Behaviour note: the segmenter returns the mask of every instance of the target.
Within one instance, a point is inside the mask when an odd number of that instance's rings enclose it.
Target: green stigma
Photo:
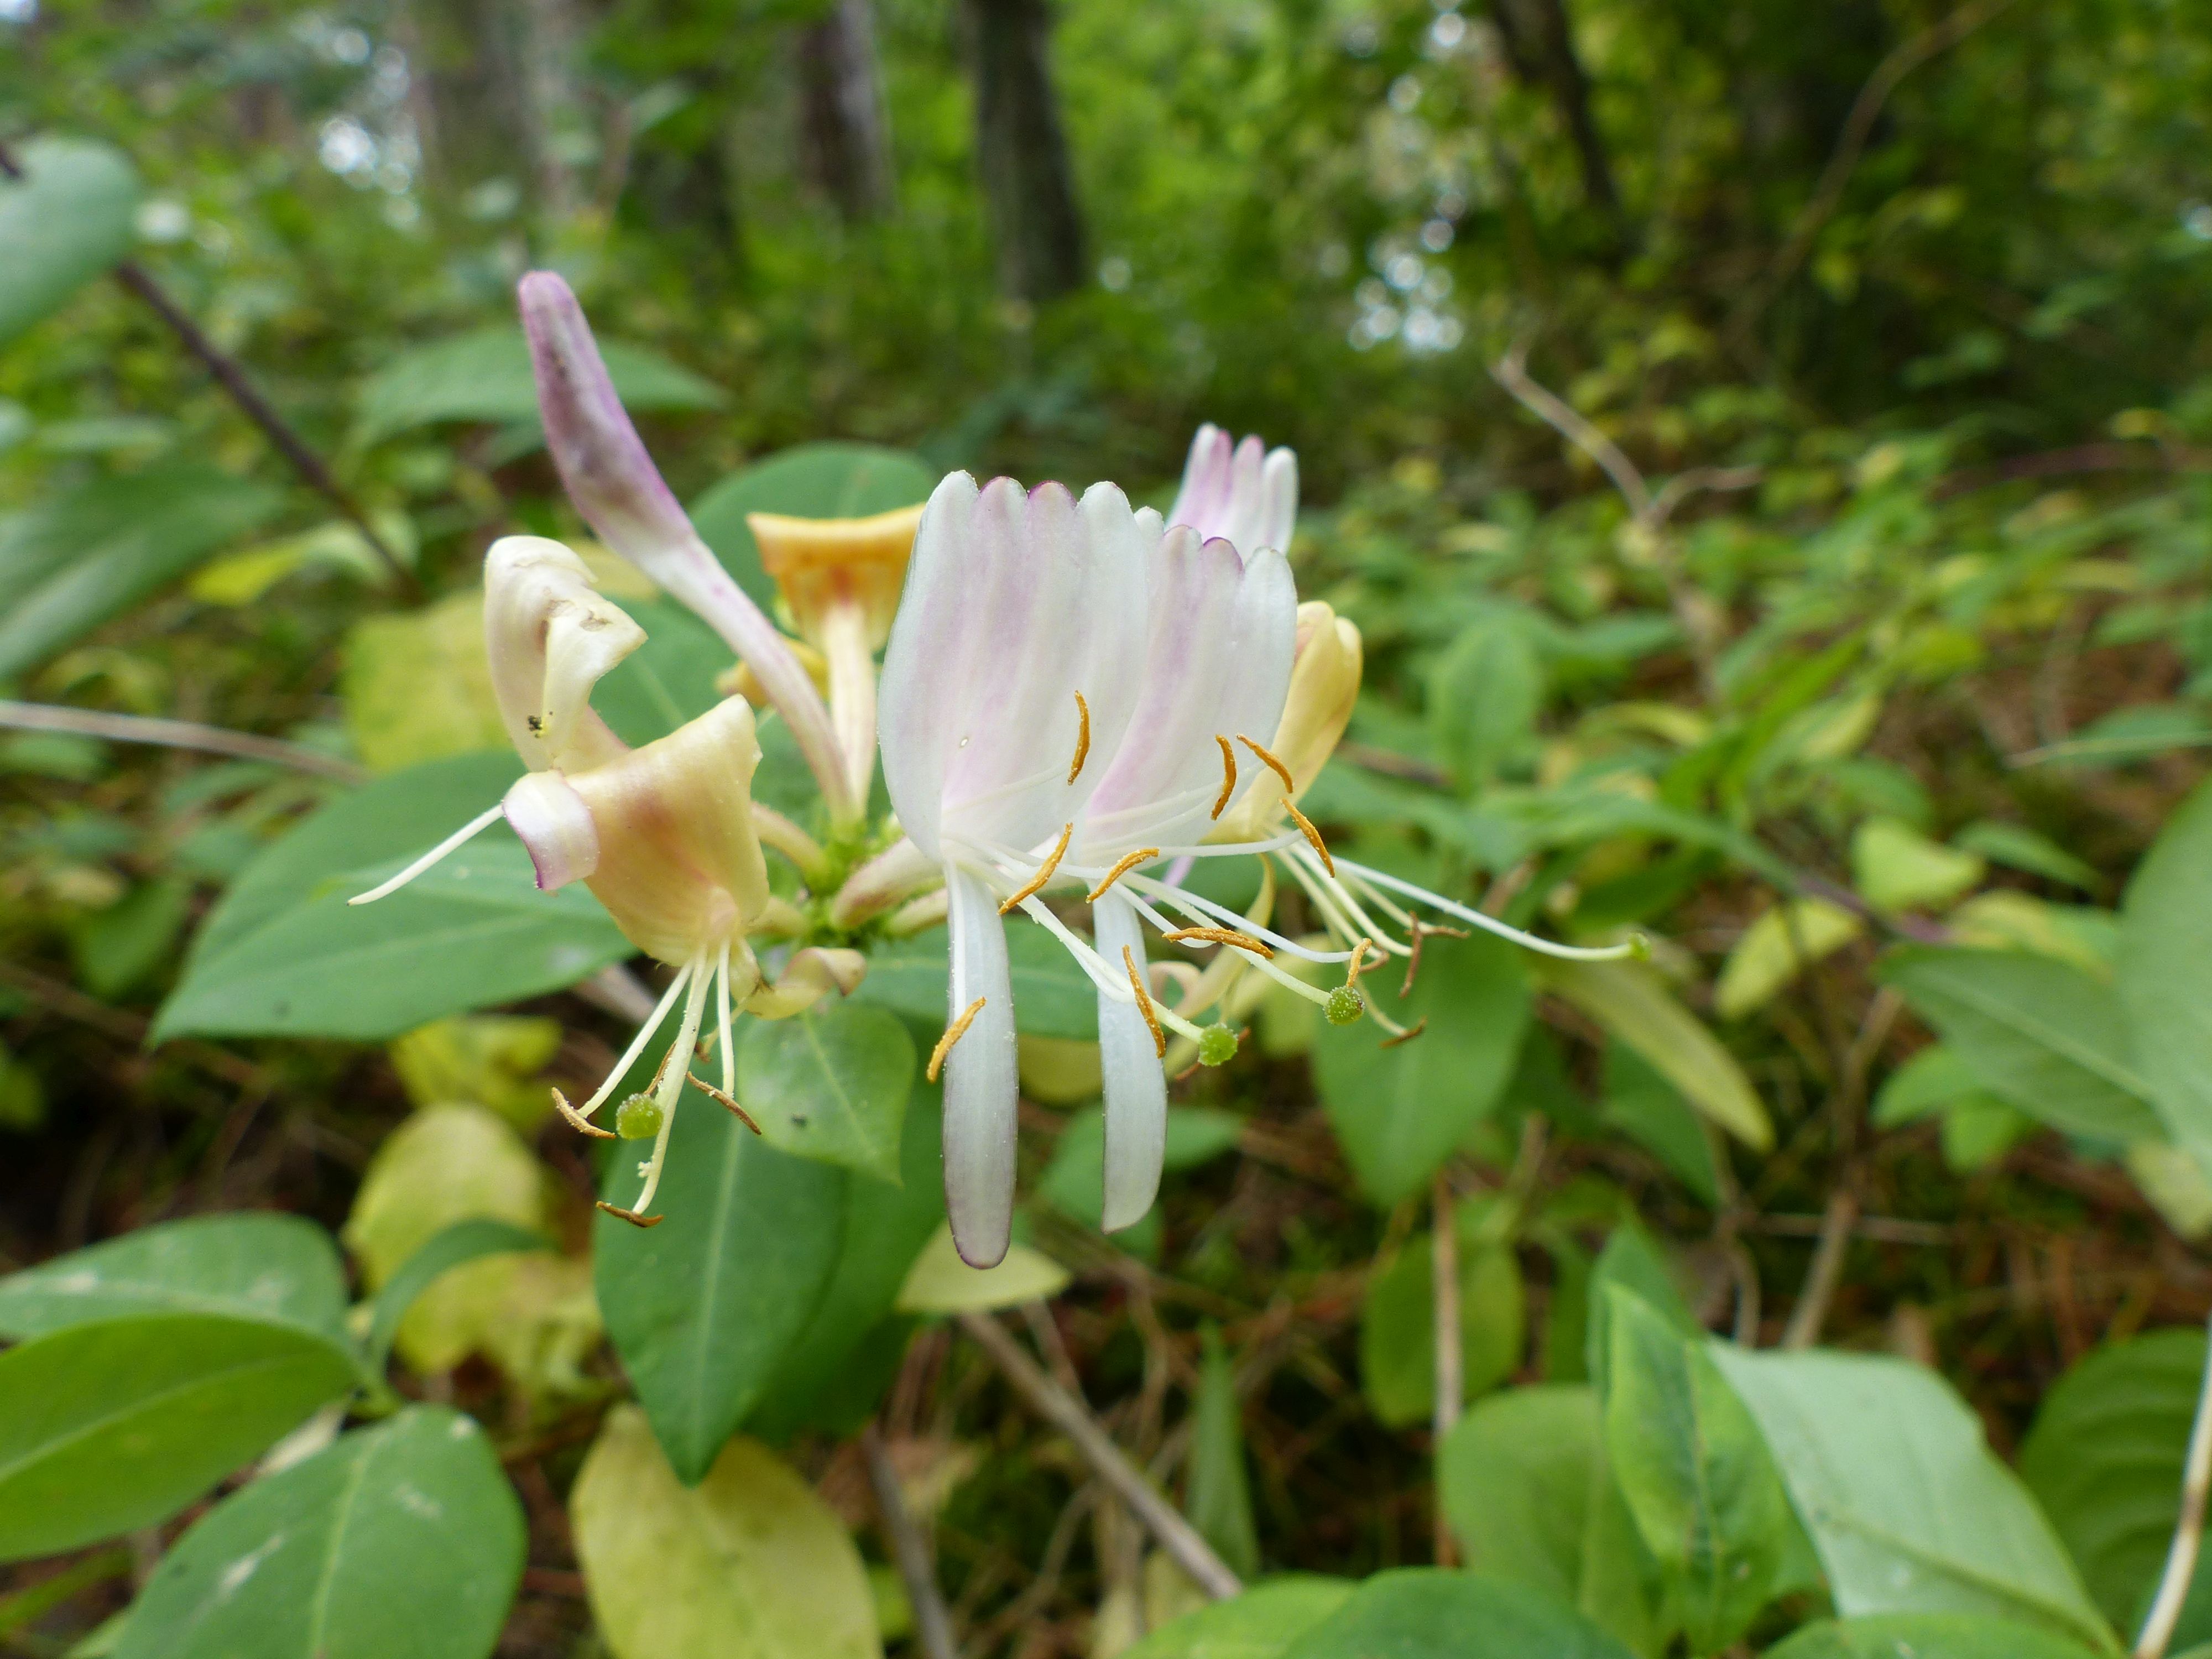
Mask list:
[[[659,1134],[664,1121],[664,1113],[658,1102],[647,1094],[633,1094],[621,1103],[616,1115],[616,1130],[620,1138],[635,1140],[653,1139]]]
[[[1208,1066],[1217,1066],[1226,1063],[1235,1056],[1239,1048],[1236,1033],[1224,1024],[1217,1024],[1204,1029],[1200,1033],[1198,1043],[1198,1057],[1200,1064]]]
[[[1337,987],[1329,993],[1323,1010],[1325,1017],[1331,1024],[1341,1026],[1355,1023],[1363,1016],[1365,1007],[1364,997],[1357,988],[1348,984]]]

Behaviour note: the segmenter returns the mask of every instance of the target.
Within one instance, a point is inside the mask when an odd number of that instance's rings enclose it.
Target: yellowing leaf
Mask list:
[[[2169,1225],[2182,1237],[2196,1241],[2212,1232],[2212,1184],[2197,1159],[2184,1149],[2167,1142],[2145,1139],[2129,1146],[2124,1161],[2135,1181]]]
[[[1858,892],[1879,910],[1894,911],[1915,908],[1942,909],[1979,882],[1986,872],[1986,862],[1978,855],[1943,846],[1895,819],[1878,818],[1863,823],[1854,835],[1851,849],[1854,884]]]
[[[1948,921],[1955,943],[1980,948],[2025,951],[2063,960],[2106,983],[2112,981],[2118,925],[2112,913],[2091,906],[2060,906],[2012,889],[1998,889],[1969,898],[1952,913]]]
[[[419,1111],[392,1133],[373,1159],[343,1233],[372,1291],[383,1285],[421,1245],[455,1221],[486,1216],[534,1229],[544,1223],[544,1176],[534,1158],[509,1126],[485,1107],[443,1104]],[[401,1326],[396,1346],[418,1372],[444,1371],[492,1340],[511,1290],[519,1256],[496,1256],[468,1264],[443,1275],[419,1297]]]
[[[1054,1297],[1071,1282],[1067,1271],[1040,1252],[1018,1243],[1011,1245],[1004,1260],[997,1267],[981,1270],[968,1266],[957,1255],[948,1224],[940,1227],[914,1262],[896,1300],[897,1310],[910,1314],[945,1315],[1006,1308]]]
[[[1674,998],[1662,978],[1648,966],[1632,962],[1567,962],[1538,957],[1531,963],[1547,989],[1577,1008],[1662,1074],[1700,1113],[1746,1144],[1762,1152],[1772,1145],[1772,1128],[1765,1108],[1738,1063],[1707,1028]]]
[[[1070,1105],[1097,1099],[1103,1089],[1103,1062],[1097,1042],[1025,1035],[1017,1037],[1020,1085],[1025,1097],[1048,1105]]]
[[[1797,977],[1804,968],[1831,955],[1864,933],[1864,922],[1847,910],[1822,899],[1806,899],[1779,905],[1759,917],[1740,938],[1723,969],[1715,993],[1715,1009],[1725,1018],[1739,1018],[1763,1006]]]
[[[728,1442],[700,1485],[687,1490],[670,1468],[641,1410],[625,1404],[611,1413],[579,1475],[570,1501],[574,1543],[599,1631],[617,1659],[877,1659],[881,1652],[871,1586],[859,1553],[835,1514],[795,1472],[753,1440],[740,1436]]]
[[[335,520],[304,532],[256,544],[208,564],[191,579],[187,590],[202,602],[233,606],[251,605],[283,578],[311,565],[324,565],[351,571],[370,580],[381,580],[386,573],[383,562],[356,525]],[[408,538],[396,536],[393,542],[404,547]],[[380,524],[379,528],[389,536],[391,530]]]
[[[562,1035],[559,1023],[550,1018],[509,1016],[476,1016],[442,1019],[400,1036],[389,1044],[390,1057],[409,1097],[418,1106],[459,1103],[482,1103],[526,1132],[551,1110],[550,1085],[536,1079],[559,1048]]]
[[[471,590],[413,612],[369,618],[357,624],[347,639],[341,685],[349,725],[360,756],[373,771],[389,771],[447,756],[509,746],[494,697],[483,640],[481,593]]]

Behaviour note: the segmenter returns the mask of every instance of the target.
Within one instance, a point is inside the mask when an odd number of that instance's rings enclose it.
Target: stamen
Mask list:
[[[1282,805],[1317,854],[1333,878],[1335,874],[1335,866],[1332,856],[1316,827],[1297,805],[1285,799]]]
[[[1253,751],[1259,759],[1279,776],[1287,794],[1295,790],[1295,785],[1291,773],[1284,763],[1269,750],[1246,735],[1239,734],[1239,740]]]
[[[665,1215],[647,1216],[632,1210],[623,1208],[603,1200],[595,1200],[596,1208],[628,1222],[641,1229],[649,1229],[659,1224],[665,1218]]]
[[[1000,906],[1000,915],[1008,915],[1026,900],[1039,892],[1049,883],[1070,843],[1073,826],[1071,821],[1064,828],[1055,845],[1030,881],[1019,889]]]
[[[1422,1035],[1425,1029],[1427,1021],[1425,1016],[1413,1026],[1383,1040],[1378,1046],[1385,1049],[1392,1048],[1409,1042]],[[1376,1012],[1370,1007],[1369,1012],[1372,1015]]]
[[[1358,877],[1449,914],[1455,919],[1506,939],[1527,949],[1562,960],[1607,961],[1637,957],[1649,948],[1640,934],[1620,945],[1607,946],[1572,946],[1547,939],[1513,927],[1484,913],[1435,895],[1411,883],[1375,869],[1347,862],[1346,867]]]
[[[1126,945],[1121,949],[1124,961],[1139,1010],[1143,1016],[1154,1040],[1157,1055],[1164,1059],[1166,1050],[1166,1039],[1153,1008],[1152,999],[1135,965],[1131,948]]]
[[[1086,896],[1086,902],[1096,903],[1121,876],[1136,866],[1159,856],[1160,849],[1155,847],[1147,847],[1133,851],[1120,860]]]
[[[730,947],[726,941],[720,952],[718,984],[718,1036],[721,1053],[722,1072],[721,1095],[734,1110],[738,1110],[733,1101],[726,1099],[734,1093],[735,1060],[732,1037]]]
[[[932,1083],[937,1082],[947,1056],[985,1006],[988,998],[977,997],[962,1013],[943,1035],[934,1048],[925,1072],[926,1079]]]
[[[1345,983],[1348,986],[1356,986],[1362,969],[1363,958],[1374,945],[1371,939],[1363,937],[1354,943],[1347,964]]]
[[[503,803],[489,808],[396,874],[368,891],[350,898],[347,902],[353,907],[373,902],[408,884],[503,816]]]
[[[588,1136],[611,1139],[617,1138],[614,1133],[599,1127],[580,1114],[569,1103],[561,1090],[556,1087],[550,1091],[553,1101],[561,1114],[577,1129]]]
[[[633,1215],[641,1217],[648,1211],[665,1168],[677,1109],[696,1051],[711,971],[703,951],[688,963],[690,983],[679,1030],[656,1075],[653,1099],[660,1109],[661,1120],[650,1158],[639,1166],[644,1182]],[[676,1064],[673,1074],[668,1071],[672,1060]]]
[[[1425,938],[1431,934],[1438,934],[1463,939],[1471,937],[1468,930],[1428,924],[1415,919],[1409,919],[1412,942],[1405,977],[1400,993],[1401,998],[1409,994],[1414,985],[1420,963],[1422,945]]]
[[[1170,942],[1182,942],[1194,939],[1230,945],[1270,958],[1274,955],[1273,949],[1262,941],[1232,929],[1213,927],[1194,927],[1164,932],[1161,937]]]
[[[1219,795],[1212,809],[1211,818],[1218,820],[1229,804],[1236,788],[1237,772],[1232,745],[1225,736],[1216,734],[1216,740],[1221,750],[1224,769],[1224,779]]]
[[[1087,703],[1082,694],[1079,690],[1073,695],[1079,709],[1079,728],[1077,747],[1066,781],[1070,785],[1075,781],[1084,765],[1091,746],[1091,719]]]
[[[653,1012],[596,1092],[580,1109],[580,1115],[588,1119],[606,1101],[633,1066],[665,1020],[678,996],[682,994],[692,975],[689,966],[678,972]]]
[[[708,1084],[695,1075],[688,1075],[689,1082],[726,1109],[757,1136],[763,1133],[757,1121],[730,1093]]]

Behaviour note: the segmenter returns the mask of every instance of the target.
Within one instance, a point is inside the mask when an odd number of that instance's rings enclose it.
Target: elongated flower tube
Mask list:
[[[1205,537],[1225,538],[1246,556],[1263,547],[1289,553],[1299,499],[1296,454],[1284,447],[1268,452],[1256,435],[1233,444],[1229,433],[1208,422],[1194,434],[1177,496],[1166,520],[1170,525],[1188,525]]]
[[[549,448],[571,501],[604,542],[707,621],[744,662],[789,726],[821,789],[833,822],[843,827],[857,823],[865,809],[865,791],[855,793],[827,708],[788,644],[706,546],[654,465],[620,402],[580,306],[563,279],[540,270],[521,279],[519,295]]]
[[[760,549],[763,568],[775,580],[803,640],[820,652],[829,665],[830,715],[854,793],[864,800],[869,791],[876,754],[876,673],[873,654],[888,639],[922,509],[918,506],[858,519],[808,520],[763,513],[748,514],[747,523]]]
[[[642,1226],[664,1165],[672,1118],[687,1080],[696,1083],[739,1115],[731,1041],[733,1006],[764,1018],[784,1018],[857,982],[865,961],[852,951],[799,951],[775,986],[765,985],[747,935],[785,930],[787,908],[771,895],[749,790],[760,755],[750,706],[730,697],[665,736],[633,750],[605,726],[588,702],[595,681],[645,640],[633,619],[593,590],[587,567],[562,544],[532,537],[495,542],[486,558],[485,635],[493,684],[503,722],[529,768],[501,803],[398,875],[353,901],[368,903],[396,890],[502,814],[528,851],[542,890],[583,880],[634,945],[678,970],[665,996],[600,1088],[578,1109],[555,1091],[556,1105],[585,1133],[653,1140],[634,1206],[602,1206]],[[672,1013],[678,1031],[651,1090],[620,1103],[613,1133],[590,1121]],[[715,997],[723,1085],[717,1091],[690,1076],[710,994]]]

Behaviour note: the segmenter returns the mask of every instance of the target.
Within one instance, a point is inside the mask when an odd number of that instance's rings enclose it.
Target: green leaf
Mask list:
[[[1090,1107],[1070,1116],[1054,1147],[1052,1159],[1034,1192],[1036,1199],[1096,1230],[1102,1224],[1103,1207],[1104,1120],[1102,1108]],[[1218,1109],[1170,1106],[1167,1110],[1163,1166],[1168,1172],[1195,1167],[1234,1148],[1243,1123],[1236,1115]],[[1159,1229],[1156,1210],[1136,1225],[1116,1237],[1115,1243],[1148,1261],[1156,1257]]]
[[[1941,909],[1973,887],[1986,873],[1985,861],[1977,854],[1946,847],[1895,818],[1875,818],[1862,823],[1853,834],[1851,854],[1854,888],[1876,909],[1893,912],[1917,908]]]
[[[1288,1644],[1334,1612],[1354,1591],[1356,1585],[1340,1579],[1301,1575],[1276,1579],[1251,1587],[1232,1600],[1211,1604],[1174,1619],[1124,1652],[1121,1659],[1279,1659]]]
[[[1973,1412],[1935,1374],[1901,1358],[1832,1352],[1752,1352],[1716,1341],[1711,1355],[1760,1425],[1796,1511],[1813,1537],[1840,1614],[1942,1612],[2017,1618],[2105,1649],[2112,1638],[2054,1533],[2017,1477],[1990,1452]]]
[[[197,1217],[151,1225],[0,1279],[0,1336],[20,1340],[96,1322],[157,1313],[204,1314],[298,1327],[339,1347],[347,1346],[345,1276],[337,1250],[325,1230],[299,1218],[275,1212]]]
[[[413,428],[449,421],[538,427],[538,404],[527,343],[519,326],[500,324],[402,351],[362,386],[352,441],[364,447]],[[615,387],[626,407],[634,411],[703,410],[721,407],[726,399],[719,388],[647,349],[603,338],[599,344]]]
[[[1877,969],[1882,982],[1897,988],[1991,1091],[2063,1132],[2115,1143],[2161,1135],[2161,1125],[2148,1103],[2150,1086],[2137,1068],[2119,1004],[2112,990],[2076,968],[2051,957],[2026,952],[1914,946],[1888,954]]]
[[[366,1346],[371,1371],[381,1372],[404,1316],[424,1291],[452,1269],[489,1255],[550,1249],[544,1236],[513,1223],[484,1216],[452,1223],[419,1246],[385,1282],[375,1296]]]
[[[1010,923],[1006,933],[1013,999],[1018,1029],[1025,1035],[1097,1041],[1097,988],[1076,961],[1048,930],[1032,923]],[[938,927],[908,939],[894,941],[871,955],[867,975],[852,998],[884,1006],[930,1030],[942,1030],[948,1016],[949,947],[947,933]]]
[[[1366,980],[1365,993],[1403,1025],[1426,1019],[1426,1030],[1415,1040],[1384,1049],[1384,1033],[1370,1020],[1317,1030],[1313,1045],[1314,1082],[1362,1189],[1376,1205],[1391,1206],[1420,1189],[1499,1102],[1513,1069],[1532,1001],[1522,952],[1504,940],[1480,934],[1472,939],[1429,939],[1412,995],[1399,998],[1395,969],[1386,965]]]
[[[774,1443],[805,1426],[848,1436],[873,1411],[904,1349],[910,1322],[893,1312],[899,1292],[926,1242],[945,1224],[945,1207],[942,1194],[940,1088],[923,1082],[905,1120],[901,1148],[902,1186],[893,1187],[864,1175],[848,1173],[844,1186],[844,1210],[837,1264],[805,1328],[781,1360],[771,1382],[744,1424],[749,1431]]]
[[[1071,1278],[1066,1269],[1038,1250],[1018,1243],[1010,1244],[1004,1258],[994,1267],[978,1270],[960,1259],[947,1223],[935,1232],[916,1257],[899,1291],[896,1306],[903,1313],[939,1316],[987,1311],[1049,1299],[1066,1288]]]
[[[1655,1646],[1655,1611],[1643,1582],[1651,1565],[1607,1465],[1595,1389],[1577,1384],[1515,1388],[1476,1402],[1446,1439],[1437,1461],[1438,1500],[1471,1569],[1525,1584],[1577,1609],[1640,1653]]]
[[[2212,1171],[2212,965],[2203,946],[2212,926],[2212,786],[2200,786],[2174,813],[2130,882],[2124,902],[2118,994],[2136,1040],[2133,1053],[2148,1089],[2172,1137]]]
[[[1193,1405],[1191,1450],[1185,1509],[1191,1522],[1237,1575],[1249,1578],[1259,1571],[1259,1549],[1246,1464],[1241,1411],[1231,1364],[1218,1328],[1210,1322],[1202,1328],[1200,1378]]]
[[[1647,965],[1632,962],[1569,962],[1541,957],[1534,964],[1543,987],[1582,1012],[1663,1074],[1699,1112],[1753,1149],[1764,1151],[1772,1146],[1772,1127],[1764,1106],[1740,1065],[1710,1030],[1675,999],[1661,977]]]
[[[2008,1620],[1960,1614],[1922,1613],[1880,1615],[1818,1623],[1803,1627],[1766,1652],[1765,1659],[2089,1659],[2094,1650],[2031,1626]]]
[[[191,884],[178,876],[165,876],[139,884],[115,904],[86,917],[70,929],[71,952],[81,983],[95,995],[107,1000],[119,1000],[154,975],[175,956],[173,948],[188,920],[191,904]]]
[[[1546,690],[1543,665],[1532,629],[1524,618],[1509,611],[1483,617],[1462,631],[1436,662],[1427,680],[1428,720],[1434,749],[1463,784],[1478,787],[1492,781],[1501,769],[1532,747]]]
[[[1283,1659],[1631,1659],[1631,1650],[1565,1606],[1524,1585],[1475,1573],[1433,1569],[1405,1569],[1379,1573],[1364,1583],[1334,1613],[1285,1648]]]
[[[166,1519],[292,1430],[321,1406],[349,1392],[357,1379],[350,1353],[322,1337],[271,1322],[161,1313],[69,1327],[0,1353],[0,1561],[54,1554]]]
[[[1952,838],[1956,848],[1979,854],[1991,862],[2073,886],[2091,894],[2102,893],[2106,884],[2093,866],[2042,835],[2026,827],[1986,818],[1966,826]]]
[[[2124,1631],[2137,1625],[2161,1574],[2179,1513],[2185,1457],[2207,1358],[2204,1332],[2187,1328],[2162,1330],[2099,1348],[2069,1370],[2045,1395],[2019,1457],[2020,1475],[2046,1512],[2106,1617]]]
[[[499,799],[520,769],[507,756],[469,756],[434,762],[374,781],[325,807],[258,858],[208,920],[155,1027],[157,1040],[185,1034],[327,1036],[373,1041],[392,1037],[434,1020],[562,988],[635,951],[581,883],[550,894],[538,891],[528,855],[503,823],[495,824],[405,888],[369,906],[349,907],[347,899],[384,879]]]
[[[141,185],[127,157],[109,145],[79,139],[35,139],[14,153],[23,179],[0,179],[0,246],[9,250],[0,267],[0,345],[3,345],[63,305],[79,288],[113,267],[130,252]]]
[[[1610,1374],[1604,1405],[1604,1434],[1613,1472],[1647,1547],[1674,1578],[1684,1629],[1694,1653],[1714,1653],[1741,1637],[1773,1592],[1786,1534],[1786,1501],[1754,1422],[1703,1347],[1617,1282],[1608,1287]]]
[[[700,535],[743,588],[764,607],[775,605],[777,589],[762,568],[758,546],[744,520],[750,513],[765,513],[814,519],[866,517],[926,501],[939,477],[906,451],[846,441],[797,445],[718,483],[692,504],[690,515]]]
[[[1401,1428],[1427,1420],[1435,1407],[1434,1262],[1431,1235],[1421,1231],[1407,1239],[1397,1253],[1370,1273],[1362,1310],[1359,1345],[1362,1389],[1380,1422]],[[1526,1346],[1526,1295],[1516,1258],[1509,1246],[1495,1243],[1470,1244],[1463,1231],[1458,1253],[1463,1398],[1472,1398],[1498,1386],[1519,1367]]]
[[[1672,1328],[1686,1336],[1701,1336],[1703,1329],[1690,1310],[1666,1255],[1638,1223],[1629,1218],[1613,1229],[1592,1272],[1588,1291],[1587,1367],[1591,1380],[1602,1393],[1608,1381],[1611,1328],[1609,1286],[1625,1286],[1648,1307],[1662,1315]]]
[[[1763,1006],[1810,967],[1863,935],[1866,925],[1858,916],[1826,899],[1808,898],[1782,902],[1757,917],[1739,938],[1726,960],[1715,989],[1714,1006],[1723,1019],[1739,1019]]]
[[[226,544],[258,528],[276,514],[283,501],[279,491],[198,463],[172,460],[124,477],[96,478],[25,512],[0,519],[0,587],[10,599],[0,626],[0,679],[18,676],[180,577]]]
[[[855,1170],[895,1183],[900,1179],[901,1130],[917,1069],[915,1046],[902,1021],[885,1009],[841,999],[781,1021],[747,1021],[738,1047],[738,1096],[759,1124],[768,1144],[787,1152]]]
[[[799,1475],[751,1439],[732,1438],[694,1485],[681,1484],[639,1410],[623,1405],[611,1413],[577,1479],[570,1500],[574,1540],[599,1632],[617,1659],[878,1659],[881,1652],[866,1571],[844,1525]]]
[[[1616,1042],[1607,1043],[1603,1059],[1604,1101],[1600,1113],[1604,1124],[1620,1130],[1647,1149],[1711,1208],[1720,1206],[1720,1184],[1713,1144],[1705,1124],[1672,1083],[1635,1051]]]
[[[729,646],[693,612],[671,599],[622,600],[623,607],[646,632],[646,640],[593,687],[592,705],[619,738],[640,747],[674,731],[724,701],[715,682],[735,661]]]
[[[703,1479],[724,1443],[758,1400],[807,1324],[837,1265],[847,1176],[830,1165],[776,1152],[712,1102],[695,1094],[677,1111],[657,1205],[665,1220],[647,1231],[601,1212],[594,1231],[594,1277],[609,1334],[670,1462],[686,1482]],[[602,1189],[611,1202],[626,1205],[635,1196],[640,1144],[616,1142],[609,1156]]]
[[[506,750],[509,743],[491,678],[480,588],[470,588],[416,609],[363,617],[349,629],[343,648],[341,688],[349,732],[364,764],[374,773],[390,773],[455,755]]]
[[[472,1419],[444,1407],[416,1406],[377,1426],[345,1435],[313,1457],[247,1485],[197,1522],[162,1560],[131,1611],[115,1651],[118,1659],[486,1659],[495,1644],[524,1565],[526,1530],[521,1507],[484,1435]]]

